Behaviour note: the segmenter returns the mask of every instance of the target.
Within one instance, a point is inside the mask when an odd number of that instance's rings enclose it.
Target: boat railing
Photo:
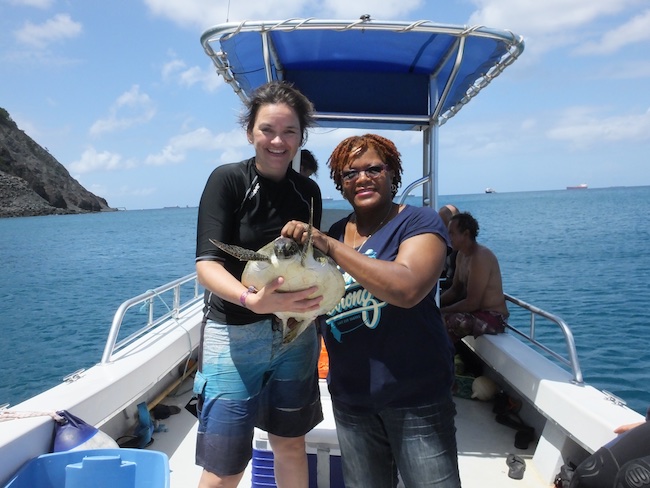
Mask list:
[[[110,363],[113,354],[131,343],[167,320],[177,318],[181,311],[196,303],[196,301],[202,299],[202,289],[199,284],[196,273],[192,273],[123,302],[115,313],[100,363]],[[504,294],[506,300],[531,313],[527,332],[508,323],[508,327],[511,331],[571,369],[573,376],[573,381],[578,384],[583,384],[583,377],[572,332],[564,320],[557,316],[508,294]],[[536,337],[536,317],[542,317],[556,324],[563,334],[566,348],[566,356],[562,355],[541,342]],[[123,339],[118,341],[119,334],[128,311],[134,307],[145,308],[147,312],[147,320],[144,325]],[[182,302],[182,291],[192,286],[190,298]],[[173,298],[171,307],[161,296],[170,292]],[[161,313],[157,313],[156,304],[160,300],[160,307],[164,306]]]
[[[530,312],[529,326],[527,333],[508,323],[508,329],[566,366],[571,369],[573,376],[573,382],[577,384],[583,384],[584,382],[573,335],[567,323],[559,317],[510,295],[504,293],[505,299],[510,302]],[[536,336],[536,317],[542,317],[556,324],[560,329],[564,337],[566,349],[566,356],[562,355],[539,341]]]
[[[177,319],[181,312],[202,299],[202,290],[195,272],[151,290],[123,302],[115,313],[102,356],[101,363],[109,363],[115,353],[133,342],[161,324],[171,319]],[[140,310],[147,310],[147,319],[144,325],[124,338],[118,340],[127,312],[135,306]],[[167,303],[167,299],[171,296],[172,304]],[[190,297],[184,299],[184,295]]]

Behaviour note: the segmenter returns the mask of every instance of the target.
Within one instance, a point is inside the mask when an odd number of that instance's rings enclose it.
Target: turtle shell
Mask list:
[[[306,313],[286,312],[276,312],[275,315],[282,320],[285,332],[284,342],[289,342],[299,335],[312,322],[319,316],[329,312],[338,305],[345,291],[345,286],[343,276],[333,260],[318,249],[309,244],[303,256],[302,247],[289,238],[279,237],[260,249],[258,253],[269,257],[269,261],[254,260],[248,261],[242,275],[242,283],[246,286],[254,286],[258,290],[281,275],[285,281],[277,291],[297,291],[314,286],[318,286],[318,290],[312,294],[310,298],[322,295],[323,298],[318,309]],[[298,324],[293,323],[289,326],[289,319],[294,319]]]

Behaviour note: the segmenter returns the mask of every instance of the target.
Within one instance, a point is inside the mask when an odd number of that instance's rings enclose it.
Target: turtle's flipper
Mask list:
[[[237,258],[241,261],[265,261],[269,263],[270,259],[267,255],[254,251],[250,250],[234,245],[225,244],[219,241],[214,240],[210,238],[210,242],[214,244],[218,248],[227,253]]]
[[[287,321],[283,320],[283,344],[287,344],[291,342],[297,338],[307,327],[313,323],[313,319],[309,320],[304,320],[300,321],[292,317],[286,320]]]

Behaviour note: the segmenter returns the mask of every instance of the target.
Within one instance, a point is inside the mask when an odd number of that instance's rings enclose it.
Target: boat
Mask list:
[[[203,33],[200,43],[219,73],[243,101],[258,86],[272,79],[287,80],[312,99],[317,109],[316,119],[320,127],[335,127],[415,131],[422,134],[423,161],[414,162],[423,175],[404,187],[400,200],[421,191],[422,204],[437,208],[438,166],[438,130],[518,58],[525,48],[523,38],[509,31],[477,26],[456,26],[428,21],[379,21],[365,16],[355,20],[292,19],[281,21],[253,21],[220,24]],[[127,299],[118,309],[108,330],[102,356],[95,366],[71,373],[62,383],[19,404],[2,408],[0,427],[0,483],[8,483],[25,464],[51,451],[54,424],[47,412],[66,410],[115,440],[132,435],[139,424],[138,405],[154,412],[156,405],[177,406],[180,412],[161,421],[166,428],[154,433],[149,449],[164,453],[169,461],[171,487],[197,486],[201,470],[194,463],[197,421],[192,412],[192,375],[196,368],[203,304],[202,291],[194,273]],[[530,428],[529,444],[514,446],[515,429],[495,421],[494,403],[456,396],[459,463],[463,487],[549,487],[564,464],[579,462],[613,438],[614,427],[644,419],[611,394],[585,383],[571,329],[559,316],[506,293],[512,314],[506,333],[463,338],[462,345],[487,377],[518,406],[518,418]],[[327,384],[320,380],[325,420],[306,436],[313,487],[340,486],[340,459]],[[240,486],[275,486],[266,433],[256,431],[253,442],[254,455]],[[517,454],[526,466],[523,480],[508,477],[510,454]],[[541,330],[558,340],[559,348],[539,340]],[[463,391],[474,386],[472,377],[457,376]],[[133,310],[147,310],[145,318]],[[264,482],[257,483],[255,476],[264,476]]]
[[[569,190],[577,190],[588,189],[588,185],[584,183],[573,186],[567,186],[566,189]]]
[[[485,193],[496,193],[496,190],[492,189],[494,188],[488,187],[485,189]]]

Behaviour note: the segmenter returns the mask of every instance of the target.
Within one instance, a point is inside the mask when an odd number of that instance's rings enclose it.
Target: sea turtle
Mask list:
[[[242,261],[247,261],[242,277],[243,286],[252,286],[259,289],[281,275],[285,281],[277,291],[283,292],[296,291],[317,285],[319,289],[309,297],[324,296],[317,310],[302,313],[290,312],[276,312],[275,316],[281,320],[283,325],[283,340],[285,344],[291,342],[301,333],[319,316],[332,310],[340,301],[344,293],[344,278],[332,259],[313,246],[312,239],[312,230],[313,208],[308,231],[307,241],[302,246],[292,239],[280,236],[257,251],[253,251],[236,246],[209,239],[214,245]]]

